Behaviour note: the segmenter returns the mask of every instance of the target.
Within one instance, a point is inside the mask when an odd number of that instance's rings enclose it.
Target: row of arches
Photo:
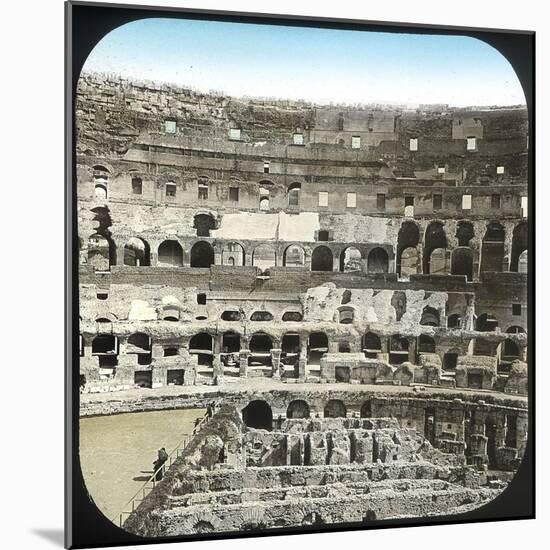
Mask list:
[[[253,400],[244,407],[241,412],[244,424],[251,428],[258,429],[273,430],[273,414],[271,406],[265,400]],[[286,412],[286,419],[306,419],[311,417],[311,410],[309,404],[304,400],[299,399],[291,401],[288,405]],[[344,401],[337,399],[330,399],[325,404],[323,408],[323,418],[346,418],[348,411]],[[360,408],[360,418],[368,418],[372,417],[372,407],[370,401],[365,401]]]

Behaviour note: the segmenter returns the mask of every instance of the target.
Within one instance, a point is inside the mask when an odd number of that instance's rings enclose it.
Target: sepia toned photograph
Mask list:
[[[74,97],[75,191],[78,341],[73,376],[78,388],[78,456],[87,498],[110,523],[132,536],[154,538],[311,530],[342,527],[377,527],[387,520],[464,521],[507,496],[529,445],[530,330],[529,113],[524,88],[509,60],[492,45],[465,33],[407,29],[402,32],[190,17],[142,17],[111,30],[94,46],[79,75]]]

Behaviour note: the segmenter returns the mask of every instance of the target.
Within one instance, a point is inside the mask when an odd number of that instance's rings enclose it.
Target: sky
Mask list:
[[[512,67],[499,52],[487,44],[472,37],[374,32],[156,18],[149,18],[124,25],[112,31],[97,44],[87,60],[83,70],[119,74],[125,77],[171,83],[207,92],[213,90],[236,96],[302,99],[322,104],[335,103],[355,104],[384,103],[415,105],[422,103],[443,103],[458,107],[477,105],[513,105],[525,103],[523,91]]]

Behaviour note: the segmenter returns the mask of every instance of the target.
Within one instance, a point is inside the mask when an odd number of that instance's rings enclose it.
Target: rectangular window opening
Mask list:
[[[328,192],[321,191],[323,192],[319,192],[318,199],[318,206],[328,206]]]

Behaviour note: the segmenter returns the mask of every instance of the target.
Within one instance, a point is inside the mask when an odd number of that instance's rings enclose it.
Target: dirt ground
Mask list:
[[[169,454],[176,448],[185,435],[191,433],[194,425],[195,419],[204,415],[204,409],[186,409],[144,412],[85,418],[80,419],[80,455],[83,474],[89,494],[102,513],[110,519],[116,518],[121,511],[152,473],[152,464],[156,457],[158,448],[165,447]]]

